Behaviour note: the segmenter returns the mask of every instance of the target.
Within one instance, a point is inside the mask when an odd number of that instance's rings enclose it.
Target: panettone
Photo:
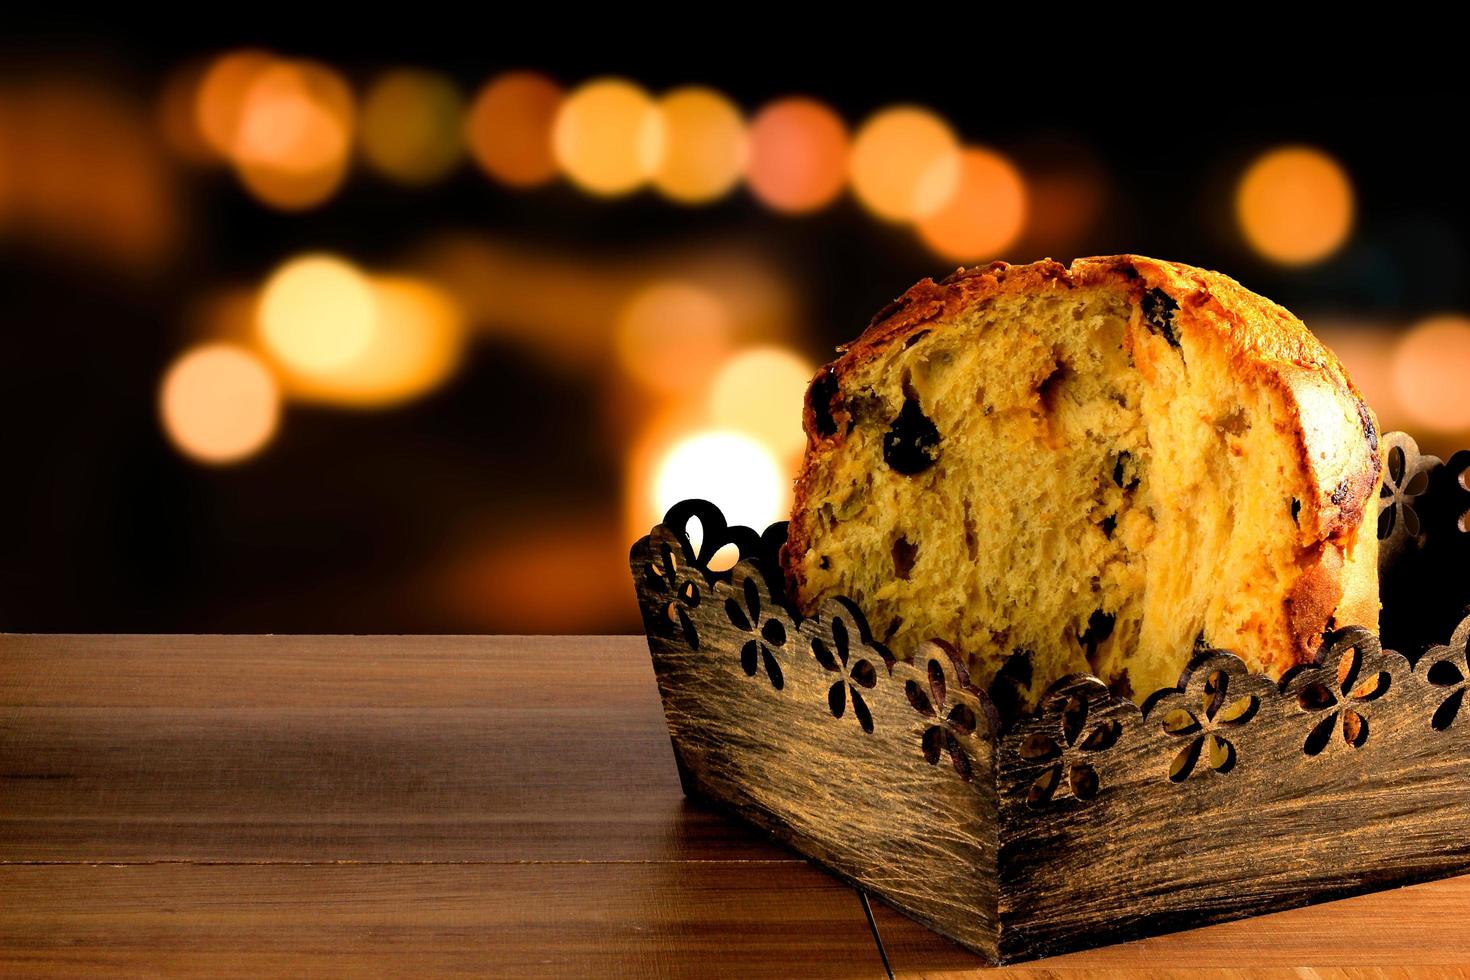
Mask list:
[[[1376,516],[1381,470],[1376,421],[1337,359],[1289,312],[1217,273],[1132,255],[960,270],[939,284],[925,279],[877,316],[862,336],[819,372],[808,391],[804,421],[808,437],[783,562],[791,599],[809,613],[827,596],[847,595],[865,611],[877,638],[901,656],[928,638],[946,641],[967,659],[972,679],[1001,699],[1028,705],[1051,681],[1071,672],[1090,672],[1137,699],[1175,683],[1195,648],[1225,647],[1273,678],[1309,658],[1334,626],[1377,626]]]

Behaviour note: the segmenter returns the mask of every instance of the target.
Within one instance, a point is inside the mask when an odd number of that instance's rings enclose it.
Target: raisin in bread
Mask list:
[[[1376,422],[1337,360],[1291,313],[1216,273],[1134,255],[961,270],[939,284],[925,279],[877,316],[862,336],[819,372],[808,391],[804,421],[808,437],[783,562],[790,596],[809,614],[829,595],[848,595],[866,612],[875,635],[902,657],[930,637],[952,643],[968,661],[972,679],[1002,699],[1029,705],[1050,682],[1073,671],[1091,672],[1136,700],[1176,682],[1193,651],[1202,646],[1232,649],[1254,670],[1277,676],[1314,655],[1324,632],[1338,625],[1378,626],[1376,511],[1381,474]]]

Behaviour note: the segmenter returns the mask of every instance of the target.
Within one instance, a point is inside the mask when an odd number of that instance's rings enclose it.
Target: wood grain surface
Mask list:
[[[2,637],[0,641],[0,976],[155,975],[681,976],[882,977],[883,965],[856,893],[740,824],[682,796],[644,638],[248,637]],[[1470,969],[1470,879],[1454,879],[1037,962],[1004,971],[1023,977],[1158,974],[1233,976],[1264,969],[1297,976],[1394,976],[1413,968]],[[980,959],[874,902],[873,911],[896,976],[940,977],[986,973]]]

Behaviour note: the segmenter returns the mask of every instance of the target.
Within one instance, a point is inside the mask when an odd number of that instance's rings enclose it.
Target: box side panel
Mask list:
[[[651,551],[635,551],[634,562],[656,676],[686,789],[708,798],[905,914],[991,959],[997,955],[997,850],[994,751],[988,705],[966,689],[952,662],[935,647],[919,665],[889,663],[853,607],[837,604],[801,623],[771,600],[764,581],[749,563],[737,565],[728,581],[710,581],[697,567],[673,572],[667,590],[652,589],[640,564],[667,544],[656,532]]]
[[[1141,712],[1083,683],[1061,685],[1039,715],[1008,735],[1001,745],[1001,958],[1027,959],[1337,898],[1470,870],[1470,710],[1451,721],[1444,705],[1463,696],[1464,645],[1432,651],[1414,668],[1367,633],[1347,631],[1324,650],[1318,666],[1298,671],[1282,688],[1246,673],[1237,659],[1218,653],[1196,658],[1181,691],[1158,698]],[[1062,716],[1080,702],[1087,709],[1080,727]],[[1082,747],[1100,726],[1107,732],[1090,751]],[[1088,766],[1096,779],[1073,779],[1075,766]],[[1432,665],[1447,658],[1459,664],[1447,670]]]

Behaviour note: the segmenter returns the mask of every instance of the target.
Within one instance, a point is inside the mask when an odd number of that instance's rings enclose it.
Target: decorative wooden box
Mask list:
[[[930,641],[911,651],[890,651],[874,641],[861,611],[847,600],[832,600],[807,620],[784,603],[776,553],[786,530],[727,527],[716,507],[700,500],[679,504],[631,551],[631,566],[684,791],[723,806],[894,908],[995,962],[1018,961],[1470,871],[1470,708],[1463,705],[1470,678],[1470,578],[1464,578],[1470,452],[1457,453],[1446,466],[1397,432],[1384,440],[1387,468],[1379,522],[1384,638],[1351,626],[1327,637],[1316,661],[1273,683],[1224,650],[1195,655],[1175,688],[1156,692],[1141,705],[1114,697],[1097,678],[1075,674],[1052,685],[1034,713],[1003,720],[1004,690],[976,691],[950,649]],[[738,548],[739,562],[712,572],[711,559],[726,544]]]

